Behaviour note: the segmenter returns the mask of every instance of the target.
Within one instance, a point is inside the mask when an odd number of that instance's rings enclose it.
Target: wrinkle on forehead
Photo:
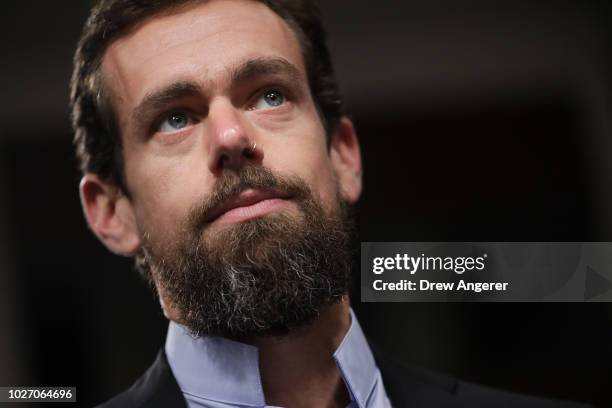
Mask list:
[[[241,53],[245,56],[265,54],[282,56],[304,71],[301,51],[296,36],[284,20],[262,3],[250,0],[215,0],[196,4],[172,14],[153,17],[131,32],[112,43],[105,55],[102,68],[103,76],[114,89],[118,102],[123,105],[132,106],[160,81],[192,79],[201,83],[203,88],[210,87],[213,83],[219,85],[227,76],[228,58]]]

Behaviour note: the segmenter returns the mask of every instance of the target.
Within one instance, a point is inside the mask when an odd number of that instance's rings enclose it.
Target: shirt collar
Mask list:
[[[219,337],[207,336],[195,338],[183,326],[171,321],[169,327],[165,346],[165,350],[171,369],[182,392],[203,399],[230,404],[258,407],[266,407],[259,369],[257,347]],[[362,330],[351,308],[351,326],[333,356],[351,396],[360,408],[366,407],[367,401],[374,388],[378,371],[372,354]]]
[[[209,336],[194,338],[185,327],[171,321],[169,325],[165,348],[169,364],[182,392],[201,398],[229,404],[252,406],[265,406],[265,399],[261,382],[258,363],[258,351],[256,347],[219,337]]]
[[[360,408],[365,408],[368,400],[375,386],[377,377],[378,369],[371,351],[363,332],[352,309],[350,310],[351,320],[351,325],[346,335],[334,354],[334,358],[353,400],[356,401]]]

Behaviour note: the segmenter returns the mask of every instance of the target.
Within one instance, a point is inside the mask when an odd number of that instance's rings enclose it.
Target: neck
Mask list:
[[[333,356],[350,327],[350,302],[347,294],[341,301],[322,310],[318,318],[305,327],[282,337],[266,336],[239,340],[257,347],[259,352],[259,369],[266,402],[269,405],[300,408],[304,407],[345,408],[350,402],[349,395]],[[165,317],[180,323],[179,315],[171,303],[162,301]]]
[[[323,310],[319,318],[302,330],[283,337],[264,337],[253,339],[249,342],[259,348],[259,364],[263,388],[267,404],[278,406],[303,407],[346,407],[351,401],[333,356],[350,326],[349,299],[346,295],[342,301]]]

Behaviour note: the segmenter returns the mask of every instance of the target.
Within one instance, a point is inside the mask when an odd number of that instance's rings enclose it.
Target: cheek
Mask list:
[[[329,158],[325,162],[325,172],[317,173],[314,182],[317,187],[317,190],[325,209],[329,212],[335,211],[338,204],[338,196],[339,192],[338,188],[338,184],[336,180],[336,175],[332,167]]]
[[[328,151],[325,137],[320,128],[314,127],[295,137],[291,136],[283,138],[281,142],[271,144],[267,150],[264,146],[265,155],[263,164],[272,170],[281,174],[292,174],[300,177],[305,181],[322,202],[325,209],[329,211],[335,207],[337,190],[334,172]]]
[[[184,222],[190,208],[204,193],[206,185],[198,175],[205,174],[195,166],[200,166],[187,160],[180,161],[156,158],[155,160],[132,160],[133,165],[126,169],[128,176],[128,187],[132,193],[137,221],[141,229],[154,236],[160,236],[176,230]]]

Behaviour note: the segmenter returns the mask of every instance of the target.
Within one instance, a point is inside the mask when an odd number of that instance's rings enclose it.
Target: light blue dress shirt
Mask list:
[[[253,346],[218,337],[206,336],[194,339],[184,327],[174,322],[170,322],[165,347],[168,361],[174,376],[190,408],[210,408],[249,407],[274,408],[266,404],[259,371],[258,358],[258,349]],[[352,400],[347,408],[385,408],[392,407],[387,397],[380,372],[376,365],[371,351],[356,317],[351,309],[351,326],[333,356]]]

